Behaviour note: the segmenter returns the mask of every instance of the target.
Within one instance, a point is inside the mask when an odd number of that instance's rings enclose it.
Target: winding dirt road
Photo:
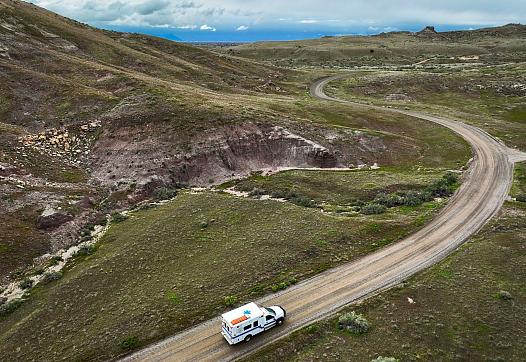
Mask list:
[[[357,107],[394,112],[437,123],[449,128],[466,139],[473,148],[474,158],[463,184],[440,214],[427,226],[404,240],[358,260],[320,274],[280,293],[269,296],[257,302],[266,305],[279,304],[286,309],[288,318],[284,326],[273,329],[256,337],[249,343],[230,347],[220,334],[220,322],[218,318],[206,322],[174,336],[125,358],[124,361],[213,361],[232,360],[252,352],[273,341],[309,323],[332,314],[349,304],[367,298],[395,285],[421,270],[438,262],[451,253],[476,232],[499,210],[507,196],[512,180],[513,162],[526,159],[526,155],[508,148],[478,128],[451,120],[409,111],[362,105],[332,98],[326,95],[323,90],[327,83],[345,76],[334,76],[317,81],[311,87],[311,94],[320,99],[333,102],[347,103]]]

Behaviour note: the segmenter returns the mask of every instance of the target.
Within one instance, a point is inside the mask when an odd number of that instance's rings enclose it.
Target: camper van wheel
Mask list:
[[[251,335],[247,335],[244,340],[245,342],[249,342],[250,341],[252,336]]]
[[[281,326],[282,325],[284,321],[283,318],[279,318],[276,322],[277,327],[278,326]]]

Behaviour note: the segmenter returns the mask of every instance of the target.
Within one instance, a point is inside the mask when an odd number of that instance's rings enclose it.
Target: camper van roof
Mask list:
[[[254,302],[247,304],[238,308],[223,314],[222,319],[229,324],[233,326],[232,321],[233,321],[242,317],[245,316],[249,319],[262,317],[263,312]]]

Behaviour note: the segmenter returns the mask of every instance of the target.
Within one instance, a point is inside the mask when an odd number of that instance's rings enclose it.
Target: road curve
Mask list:
[[[268,296],[258,301],[265,305],[281,305],[288,311],[288,318],[284,326],[270,330],[252,339],[250,343],[230,347],[220,334],[220,322],[218,318],[205,322],[129,356],[125,357],[123,361],[228,361],[250,353],[275,340],[282,337],[307,324],[332,314],[349,304],[367,298],[395,285],[421,270],[438,262],[451,253],[476,232],[499,210],[507,196],[512,181],[513,163],[526,158],[524,154],[509,149],[485,132],[475,127],[451,120],[409,111],[362,105],[329,97],[323,91],[326,84],[343,76],[320,79],[311,86],[311,95],[323,100],[351,104],[359,107],[399,113],[440,124],[461,135],[473,148],[474,157],[463,184],[438,216],[424,228],[403,240],[357,260],[327,271],[279,293]]]

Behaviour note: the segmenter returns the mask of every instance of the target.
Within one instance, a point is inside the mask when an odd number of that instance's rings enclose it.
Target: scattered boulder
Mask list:
[[[508,291],[500,290],[498,294],[499,298],[503,300],[509,300],[513,299],[512,295]]]
[[[46,207],[46,208],[39,217],[37,221],[37,228],[42,229],[51,229],[56,228],[65,223],[72,220],[74,218],[68,214],[54,209],[50,207]]]
[[[89,197],[87,196],[85,196],[75,204],[78,206],[84,209],[89,209],[93,208],[94,204],[95,204],[93,200]]]

